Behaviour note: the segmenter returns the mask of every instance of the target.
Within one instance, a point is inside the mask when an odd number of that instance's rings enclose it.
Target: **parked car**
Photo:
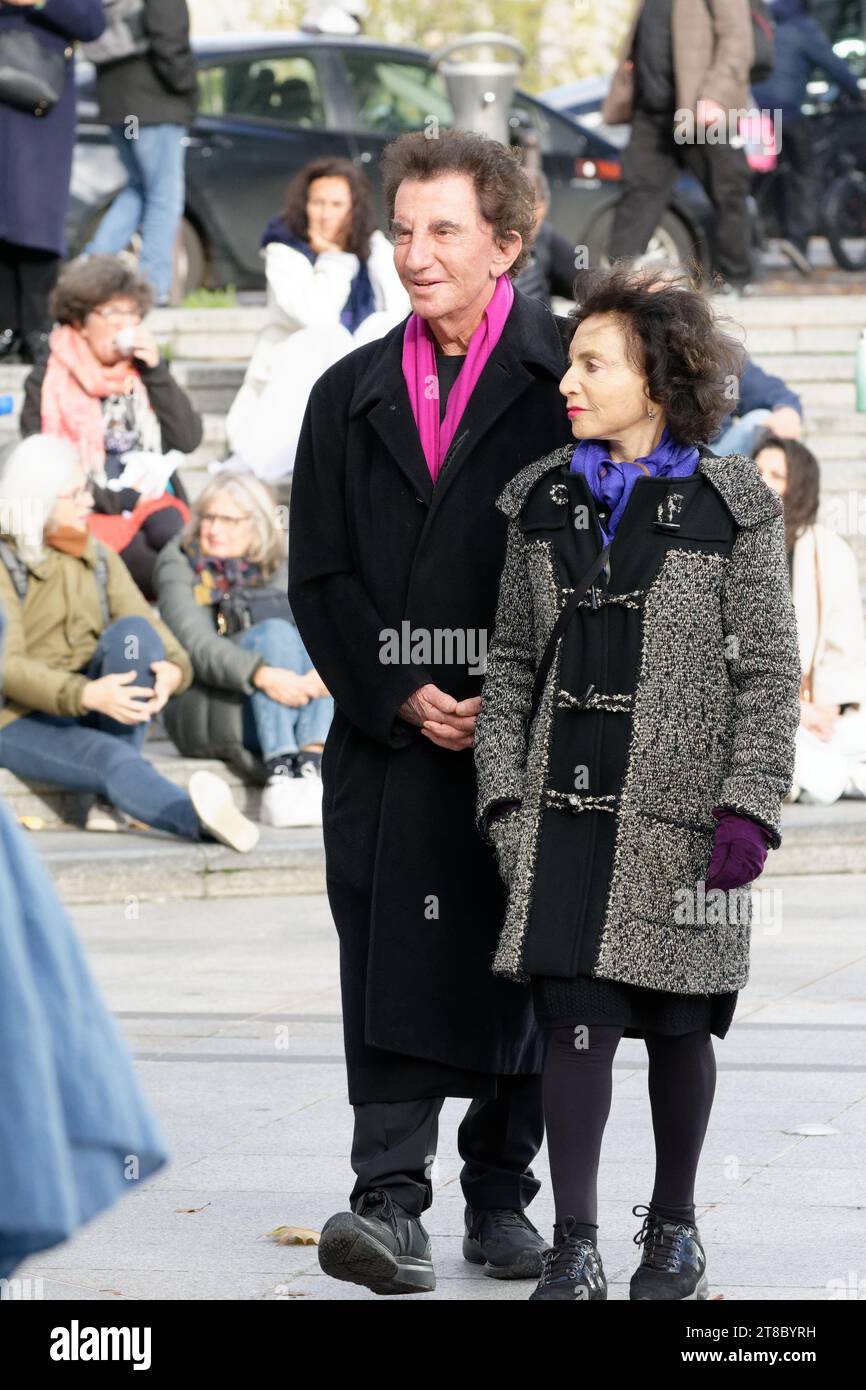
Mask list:
[[[366,39],[300,34],[229,35],[193,41],[199,68],[200,112],[187,138],[187,191],[179,257],[179,283],[185,293],[203,284],[256,290],[265,284],[259,252],[260,230],[281,205],[289,177],[311,158],[327,154],[346,156],[366,170],[376,190],[381,226],[386,226],[378,159],[386,143],[403,132],[422,128],[432,115],[447,127],[453,118],[445,81],[424,51]],[[604,256],[621,172],[618,152],[610,143],[522,91],[516,91],[511,113],[512,140],[520,144],[534,136],[552,192],[550,222],[576,245],[587,246],[592,264]],[[82,248],[123,183],[123,169],[98,112],[93,68],[81,62],[78,73],[79,131],[73,170],[69,233],[72,254]],[[653,244],[662,259],[709,263],[710,206],[700,189],[687,196],[677,193],[657,228]]]

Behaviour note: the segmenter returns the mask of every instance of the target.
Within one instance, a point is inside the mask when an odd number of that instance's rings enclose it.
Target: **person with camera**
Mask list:
[[[0,766],[23,778],[91,797],[85,829],[120,830],[127,818],[193,841],[217,839],[242,853],[253,849],[259,829],[236,810],[228,784],[210,771],[196,771],[185,789],[168,780],[142,754],[149,723],[193,678],[188,654],[145,602],[121,559],[93,536],[87,524],[93,501],[87,468],[68,441],[41,434],[19,443],[6,460],[0,479],[0,606],[6,613],[6,634],[0,715]]]
[[[94,478],[94,511],[89,526],[96,536],[120,554],[145,597],[154,600],[153,572],[158,552],[190,519],[183,486],[173,467],[177,455],[193,452],[202,440],[202,423],[186,395],[175,382],[153,336],[141,322],[152,305],[152,292],[146,281],[116,256],[95,256],[72,263],[61,275],[51,301],[58,324],[51,336],[48,363],[34,368],[26,380],[21,425],[24,436],[43,431],[72,441]]]
[[[161,552],[155,568],[161,614],[191,657],[196,681],[166,713],[166,729],[180,751],[187,757],[221,757],[264,786],[261,821],[277,827],[321,824],[321,755],[333,712],[333,700],[314,668],[296,627],[287,598],[288,575],[284,532],[270,490],[250,473],[224,473],[209,483],[195,504],[189,528]]]

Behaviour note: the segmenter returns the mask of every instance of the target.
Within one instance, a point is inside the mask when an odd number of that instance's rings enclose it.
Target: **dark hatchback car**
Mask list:
[[[283,204],[286,184],[296,170],[315,157],[331,154],[349,158],[366,171],[374,185],[381,225],[386,226],[378,159],[387,142],[405,131],[422,129],[432,116],[447,128],[453,121],[445,80],[430,64],[426,53],[370,40],[299,34],[232,35],[194,42],[199,69],[200,111],[188,137],[186,205],[179,262],[179,287],[187,292],[201,285],[257,289],[264,283],[258,242],[264,225]],[[618,191],[619,157],[613,145],[519,90],[511,110],[512,141],[519,143],[535,135],[552,193],[549,221],[576,246],[587,246],[592,264],[603,256]],[[69,234],[72,255],[81,249],[123,183],[122,166],[98,114],[93,68],[82,62],[78,71],[79,131],[73,170]],[[710,233],[709,205],[699,191],[688,199],[676,196],[655,234],[654,245],[665,259],[707,261],[706,240]]]

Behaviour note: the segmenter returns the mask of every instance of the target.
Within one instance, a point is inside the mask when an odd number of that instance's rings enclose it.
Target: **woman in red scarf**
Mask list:
[[[26,382],[21,431],[26,435],[44,432],[72,441],[96,481],[93,492],[96,508],[89,524],[93,533],[121,555],[146,598],[154,600],[153,570],[158,553],[190,518],[181,482],[160,460],[171,451],[190,453],[202,441],[201,421],[172,377],[152,334],[141,323],[152,302],[152,292],[147,282],[117,257],[96,256],[72,264],[61,276],[52,299],[52,310],[58,322],[51,336],[48,364],[35,367]],[[130,455],[138,455],[141,466],[131,486],[128,474]]]

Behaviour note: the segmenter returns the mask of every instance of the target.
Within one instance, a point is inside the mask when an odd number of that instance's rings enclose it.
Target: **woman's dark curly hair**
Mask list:
[[[350,226],[345,249],[355,254],[363,263],[370,258],[370,238],[376,227],[376,218],[373,206],[371,186],[366,176],[347,158],[325,156],[312,161],[300,169],[288,184],[282,219],[289,232],[307,242],[309,233],[307,214],[307,204],[310,185],[317,179],[325,177],[339,177],[345,179],[349,186],[351,201]]]
[[[93,254],[85,259],[71,262],[61,273],[49,301],[49,309],[55,320],[62,324],[77,325],[83,323],[87,316],[97,308],[116,298],[131,299],[143,318],[153,305],[154,293],[150,283],[123,259],[112,255]]]
[[[784,514],[786,549],[791,550],[798,537],[817,520],[820,497],[820,467],[814,454],[798,440],[779,437],[766,430],[758,439],[753,452],[756,460],[763,449],[771,448],[781,450],[786,459],[787,481],[784,499]]]
[[[507,273],[512,280],[528,261],[535,230],[535,191],[521,164],[521,152],[480,134],[458,130],[443,130],[431,139],[422,131],[407,133],[387,145],[382,155],[381,166],[389,222],[393,220],[397,190],[403,180],[429,181],[449,174],[466,174],[472,179],[482,217],[492,225],[494,238],[501,243],[513,242],[515,233],[521,236],[524,245]]]
[[[670,434],[678,443],[707,443],[718,436],[723,419],[736,407],[746,355],[738,342],[721,329],[708,300],[687,274],[649,266],[635,268],[627,263],[619,263],[610,268],[582,271],[575,280],[576,308],[570,316],[576,325],[593,315],[616,314],[625,328],[632,365],[646,376],[648,396],[663,408]]]

